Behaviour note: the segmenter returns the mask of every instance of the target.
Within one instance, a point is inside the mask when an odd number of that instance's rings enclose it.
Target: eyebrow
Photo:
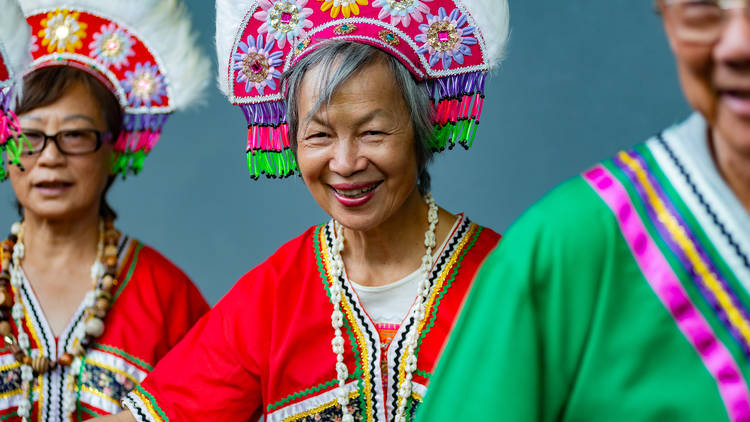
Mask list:
[[[388,117],[388,113],[382,109],[376,109],[356,120],[354,123],[355,126],[359,126],[372,120],[380,115]],[[309,122],[314,122],[322,125],[328,127],[330,126],[328,121],[323,119],[319,116],[320,112],[310,117]]]
[[[62,122],[69,122],[75,120],[84,120],[88,122],[93,126],[95,126],[95,122],[91,117],[81,114],[72,114],[74,115],[69,115],[63,118]],[[34,120],[32,121],[42,122],[43,120],[42,118],[32,115],[26,116],[19,116],[19,120]]]

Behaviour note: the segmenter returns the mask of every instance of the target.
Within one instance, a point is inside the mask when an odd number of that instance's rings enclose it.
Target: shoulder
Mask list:
[[[254,267],[240,278],[229,294],[247,294],[252,293],[254,297],[260,290],[277,289],[280,283],[284,283],[284,289],[292,288],[309,279],[309,271],[317,271],[319,256],[319,242],[320,231],[324,230],[325,224],[311,227],[298,236],[285,243],[263,262]]]
[[[173,300],[175,294],[197,298],[204,301],[200,292],[186,273],[156,249],[134,238],[130,238],[122,248],[119,277],[122,287],[135,285],[138,291],[151,290],[158,291],[158,296],[166,299]]]

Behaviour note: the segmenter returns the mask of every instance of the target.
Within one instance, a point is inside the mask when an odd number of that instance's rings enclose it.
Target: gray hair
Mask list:
[[[329,104],[337,90],[364,67],[379,60],[384,60],[388,65],[410,113],[411,124],[414,131],[415,147],[418,169],[418,188],[423,195],[430,191],[430,176],[426,168],[433,158],[433,152],[429,145],[434,132],[432,120],[433,109],[425,82],[418,83],[406,68],[395,57],[369,45],[345,41],[330,41],[320,46],[304,57],[282,76],[282,80],[286,82],[287,115],[289,139],[296,155],[297,143],[297,135],[300,127],[299,104],[298,99],[301,83],[308,70],[318,65],[322,66],[322,74],[327,76],[320,80],[318,99],[309,116],[303,116],[306,123],[325,105]]]

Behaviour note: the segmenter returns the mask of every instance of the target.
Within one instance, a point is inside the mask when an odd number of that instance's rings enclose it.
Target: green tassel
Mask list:
[[[133,154],[133,158],[131,164],[131,169],[136,176],[143,168],[144,162],[147,155],[144,150],[140,150]]]

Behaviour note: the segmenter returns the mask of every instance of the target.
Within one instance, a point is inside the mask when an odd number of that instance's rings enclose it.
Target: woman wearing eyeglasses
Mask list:
[[[420,414],[422,421],[486,420],[539,421],[750,421],[750,72],[750,5],[747,1],[667,0],[658,2],[685,96],[696,112],[683,123],[666,130],[654,138],[589,169],[551,192],[517,221],[484,266],[434,377]],[[468,400],[482,405],[463,405]]]
[[[106,193],[119,173],[140,171],[144,158],[154,144],[169,113],[199,97],[208,79],[208,61],[196,50],[183,7],[178,2],[132,1],[127,12],[113,2],[67,1],[64,9],[26,0],[22,7],[34,38],[30,47],[34,60],[23,81],[23,96],[14,107],[13,126],[3,144],[8,151],[8,174],[19,205],[20,220],[13,224],[3,245],[0,278],[0,360],[0,420],[65,421],[87,419],[119,411],[119,400],[138,384],[168,350],[177,343],[199,317],[209,309],[206,302],[187,276],[159,253],[114,228],[115,212],[107,203]],[[161,45],[156,36],[171,27],[178,41]],[[16,22],[25,20],[19,11]]]

